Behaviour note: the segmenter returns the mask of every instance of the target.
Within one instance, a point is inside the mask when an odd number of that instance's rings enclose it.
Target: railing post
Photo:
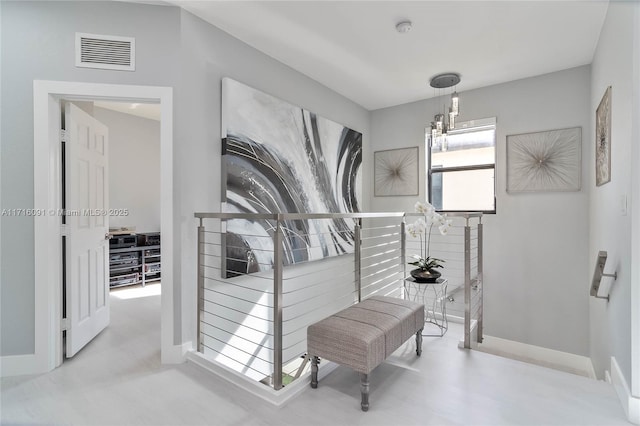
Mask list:
[[[354,232],[354,250],[355,272],[355,283],[357,287],[358,302],[361,302],[362,298],[361,271],[361,218],[357,218],[355,221]]]
[[[406,285],[407,272],[406,245],[406,218],[404,215],[401,222],[400,230],[401,238],[401,256],[400,256],[402,267],[403,274],[402,277],[402,288],[404,297],[408,299],[408,295]]]
[[[221,248],[221,253],[220,257],[221,261],[221,274],[222,278],[226,279],[230,277],[228,273],[227,260],[227,228],[226,230],[227,223],[227,219],[220,219],[220,228]]]
[[[464,300],[465,306],[464,329],[464,348],[471,349],[471,289],[470,266],[470,257],[471,253],[470,248],[470,233],[469,220],[467,217],[464,229]]]
[[[273,386],[276,391],[282,388],[282,349],[283,345],[282,338],[282,299],[283,277],[283,235],[281,225],[281,215],[278,215],[273,240],[274,247],[273,288],[273,316],[274,360]]]
[[[203,352],[203,344],[201,336],[201,324],[203,320],[204,302],[204,243],[205,229],[203,225],[203,219],[199,218],[200,222],[198,227],[197,242],[197,296],[198,300],[197,305],[198,310],[197,321],[197,352]]]
[[[483,339],[483,295],[484,291],[483,276],[483,226],[480,219],[477,230],[478,236],[478,249],[478,263],[477,267],[478,271],[478,275],[479,303],[478,319],[477,338],[477,343],[482,343]]]

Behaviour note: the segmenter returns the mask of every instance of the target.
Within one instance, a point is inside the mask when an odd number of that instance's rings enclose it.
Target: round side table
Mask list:
[[[424,303],[425,309],[425,324],[428,323],[435,325],[439,330],[439,334],[423,334],[423,336],[429,336],[442,337],[448,329],[448,322],[446,314],[447,290],[448,280],[443,278],[439,278],[434,282],[418,282],[412,277],[406,277],[404,287],[406,299]]]

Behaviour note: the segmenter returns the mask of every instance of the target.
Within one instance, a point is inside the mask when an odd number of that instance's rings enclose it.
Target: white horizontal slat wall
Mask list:
[[[355,286],[354,275],[354,254],[345,254],[335,257],[286,267],[283,272],[283,362],[284,365],[306,353],[306,332],[308,325],[318,321],[354,303]]]
[[[205,224],[204,242],[201,248],[204,252],[204,268],[203,311],[200,318],[200,335],[202,352],[205,356],[253,379],[259,381],[272,374],[273,368],[273,276],[271,271],[257,273],[252,276],[245,275],[232,278],[223,278],[222,263],[222,248],[221,221],[216,219],[206,219]]]
[[[412,254],[421,254],[418,238],[406,237],[406,259],[402,252],[402,216],[377,218],[369,217],[362,219],[360,268],[358,272],[354,252],[284,267],[282,271],[282,365],[298,366],[298,359],[306,353],[306,335],[308,326],[353,304],[358,300],[358,273],[361,281],[361,299],[376,295],[388,295],[404,298],[404,279],[413,267],[407,264]],[[205,356],[255,380],[264,382],[274,373],[274,272],[270,270],[223,279],[221,221],[217,219],[205,219],[203,250],[204,283],[200,329],[201,349]],[[435,229],[431,238],[431,255],[446,260],[443,276],[449,280],[450,289],[464,286],[464,218],[456,217],[448,235],[442,236]],[[472,227],[471,236],[472,278],[477,275],[478,236],[477,225]],[[449,305],[450,314],[464,317],[463,292],[457,291],[454,303]],[[408,224],[418,217],[407,217]],[[290,373],[294,367],[283,369]]]
[[[364,219],[361,233],[362,247],[361,272],[362,300],[374,295],[387,295],[397,297],[402,297],[402,288],[404,277],[404,267],[402,263],[401,229],[402,217],[397,218],[370,218]]]
[[[208,218],[205,222],[206,230],[204,236],[204,271],[203,310],[200,326],[202,351],[205,356],[260,382],[273,374],[274,348],[273,318],[274,314],[273,274],[272,270],[229,278],[223,278],[222,263],[222,239],[220,220]],[[283,366],[306,353],[306,328],[311,324],[353,304],[357,299],[353,252],[339,256],[283,267],[282,294],[282,332]]]

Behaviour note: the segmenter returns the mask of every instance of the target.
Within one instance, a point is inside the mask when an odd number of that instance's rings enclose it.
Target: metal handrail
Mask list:
[[[402,217],[407,214],[403,212],[373,213],[276,213],[272,214],[258,213],[223,213],[201,212],[195,212],[194,217],[202,219],[206,218],[221,219],[261,219],[284,220],[328,219],[356,218],[387,218]]]
[[[198,270],[198,302],[197,351],[203,351],[203,343],[201,339],[201,325],[204,313],[205,255],[204,251],[206,230],[203,221],[207,219],[218,219],[222,221],[237,219],[254,220],[269,220],[274,221],[272,238],[274,246],[273,271],[273,367],[272,386],[276,390],[283,388],[283,271],[284,261],[283,244],[284,234],[281,226],[283,222],[299,220],[354,219],[355,223],[353,228],[354,244],[354,267],[355,293],[359,302],[363,297],[362,292],[363,269],[362,259],[362,219],[394,219],[399,221],[400,231],[398,235],[400,246],[399,262],[401,263],[403,277],[407,277],[407,248],[406,221],[407,217],[419,217],[424,213],[392,212],[370,213],[275,213],[271,214],[261,213],[232,213],[198,212],[193,215],[199,220],[197,244],[198,248],[197,264]],[[471,348],[471,295],[470,290],[472,281],[481,283],[482,279],[482,212],[451,212],[447,217],[458,217],[466,219],[464,241],[465,326],[464,347]],[[477,276],[471,279],[471,256],[469,219],[478,218],[478,234],[479,238]],[[477,323],[478,341],[482,341],[482,298],[480,302]],[[223,266],[226,262],[226,253],[223,249],[219,255]],[[220,246],[225,246],[226,234],[222,232]]]
[[[454,217],[473,218],[477,218],[481,219],[484,213],[480,212],[460,212],[456,211],[452,212],[442,211],[437,213],[445,214],[449,217]],[[409,216],[424,216],[424,213],[416,212],[406,212],[402,215]]]

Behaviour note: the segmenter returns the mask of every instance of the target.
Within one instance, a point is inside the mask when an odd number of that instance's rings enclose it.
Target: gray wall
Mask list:
[[[587,260],[588,232],[588,185],[586,179],[590,165],[586,152],[590,150],[590,67],[584,66],[578,68],[460,93],[461,121],[495,116],[497,120],[497,152],[496,175],[497,214],[484,216],[485,230],[485,281],[485,334],[584,356],[589,354],[588,287],[589,264]],[[506,189],[506,135],[572,127],[581,126],[583,134],[583,188],[580,192],[558,193],[507,194]],[[424,164],[424,129],[438,109],[442,110],[443,100],[434,99],[373,111],[371,123],[372,151],[409,146],[420,146],[420,162]],[[371,207],[377,211],[400,210],[412,211],[415,200],[425,199],[424,171],[421,171],[420,197],[373,197]]]
[[[110,207],[116,209],[127,209],[128,215],[110,217],[110,228],[135,226],[137,232],[160,232],[160,123],[155,120],[144,118],[95,106],[93,116],[109,128],[109,187]]]
[[[1,112],[1,208],[33,208],[33,116],[32,87],[34,79],[167,86],[174,86],[174,264],[175,306],[177,341],[187,341],[193,338],[195,315],[182,315],[195,307],[195,272],[196,222],[192,215],[196,211],[220,211],[220,78],[228,76],[363,132],[366,156],[369,151],[369,112],[323,86],[177,8],[115,2],[2,2],[1,6],[1,98],[5,107]],[[1,355],[30,354],[34,349],[34,320],[33,221],[26,217],[2,217],[0,308]],[[75,31],[136,37],[136,72],[111,71],[74,68],[74,37]]]
[[[630,223],[616,212],[620,196],[639,184],[630,182],[630,85],[632,16],[627,5],[611,4],[593,65],[532,78],[461,93],[461,120],[497,116],[497,214],[485,217],[485,290],[486,334],[592,357],[599,375],[608,367],[608,356],[615,355],[628,382],[631,368],[629,340],[630,296]],[[190,340],[196,316],[183,317],[195,299],[195,211],[218,211],[220,204],[220,78],[231,77],[349,126],[364,133],[363,209],[379,211],[411,210],[417,197],[376,198],[372,196],[371,164],[374,150],[420,145],[423,164],[424,128],[442,101],[422,101],[370,113],[336,93],[177,8],[115,2],[2,2],[1,7],[1,109],[0,207],[9,209],[33,207],[33,122],[32,85],[34,79],[168,86],[174,87],[174,205],[176,309],[178,340]],[[583,189],[579,193],[507,195],[505,177],[506,134],[579,126],[583,129]],[[34,320],[33,221],[26,217],[1,217],[0,299],[1,356],[33,353]],[[74,68],[74,32],[136,36],[138,58],[135,73]],[[593,166],[593,114],[607,84],[613,86],[614,118],[613,182],[595,189]],[[614,286],[610,305],[588,299],[588,286],[596,250],[609,249],[609,266],[622,274]],[[420,200],[425,192],[422,175]]]
[[[640,182],[632,180],[632,144],[639,141],[632,138],[633,119],[638,120],[632,113],[633,98],[639,95],[633,92],[633,80],[639,78],[637,74],[633,75],[634,45],[634,14],[637,14],[638,4],[611,1],[592,65],[591,96],[590,100],[589,165],[588,185],[590,194],[589,259],[589,269],[594,268],[596,255],[600,249],[609,252],[605,272],[617,271],[617,280],[603,279],[601,292],[605,294],[610,290],[610,302],[593,298],[590,302],[590,354],[599,377],[603,376],[605,370],[609,370],[611,357],[615,357],[627,382],[631,387],[631,346],[632,308],[634,301],[631,294],[631,279],[632,267],[640,268],[631,262],[631,247],[632,213],[637,215],[639,200],[631,199],[632,188],[637,188]],[[612,86],[611,103],[612,119],[611,142],[611,181],[599,187],[595,187],[595,148],[595,112],[608,86]],[[627,196],[630,208],[628,214],[624,215],[620,211],[621,198]],[[635,310],[640,309],[636,299]],[[640,225],[636,219],[635,226]]]
[[[1,97],[3,104],[1,113],[2,127],[0,134],[2,140],[1,155],[1,200],[3,208],[33,208],[33,79],[172,86],[177,79],[177,55],[179,39],[179,9],[112,2],[1,2]],[[0,328],[1,332],[1,355],[30,354],[34,349],[34,221],[27,217],[1,217],[2,257],[0,266],[1,298]],[[75,31],[136,37],[138,55],[136,72],[123,72],[75,68]]]
[[[181,82],[176,89],[176,103],[175,117],[180,126],[177,130],[174,152],[176,168],[175,172],[178,188],[174,201],[178,209],[176,217],[182,227],[175,248],[182,261],[183,268],[177,280],[183,285],[182,302],[183,310],[188,311],[196,299],[196,270],[193,266],[196,258],[196,221],[192,219],[194,211],[220,211],[220,199],[221,129],[220,125],[221,107],[221,78],[230,77],[352,128],[363,133],[364,160],[369,154],[369,111],[340,96],[318,83],[263,54],[259,54],[252,48],[185,12],[181,16],[182,42],[180,61],[190,66],[182,68]],[[195,330],[196,317],[195,313],[182,323],[186,341],[193,337],[189,333]],[[368,191],[363,187],[363,211],[368,209]]]

